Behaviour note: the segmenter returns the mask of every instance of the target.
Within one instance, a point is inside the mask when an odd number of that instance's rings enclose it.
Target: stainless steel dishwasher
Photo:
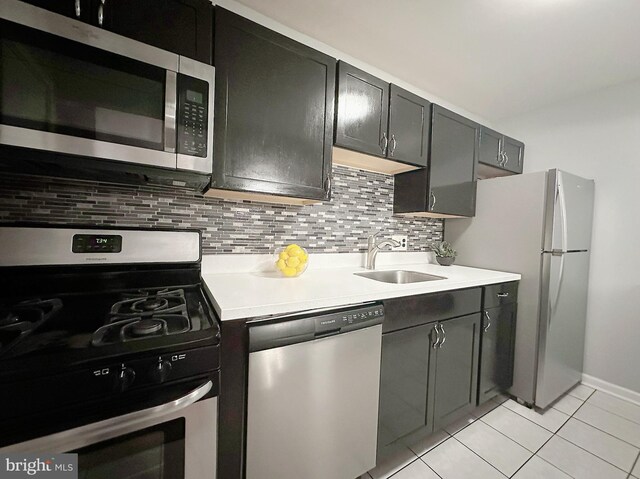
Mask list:
[[[384,310],[381,304],[369,303],[355,307],[274,318],[249,324],[249,351],[246,479],[353,479],[374,467],[376,458],[382,325]]]

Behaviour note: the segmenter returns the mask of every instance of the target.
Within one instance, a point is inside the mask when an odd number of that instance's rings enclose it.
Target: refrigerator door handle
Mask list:
[[[564,274],[565,254],[563,253],[553,253],[553,256],[560,256],[560,267],[558,277],[557,287],[555,289],[553,301],[549,295],[549,306],[548,325],[549,329],[551,325],[551,319],[557,307],[561,291],[563,278]]]
[[[561,225],[562,238],[561,241],[561,247],[563,252],[567,251],[568,240],[567,235],[568,231],[566,201],[563,184],[561,172],[558,177],[558,184],[557,188],[559,212],[561,215],[562,220]]]

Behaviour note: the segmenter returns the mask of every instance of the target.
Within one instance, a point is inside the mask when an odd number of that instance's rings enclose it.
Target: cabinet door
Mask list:
[[[503,160],[502,154],[502,134],[488,128],[482,126],[480,130],[480,141],[479,162],[494,167],[500,167]]]
[[[388,143],[389,84],[340,60],[338,64],[338,89],[335,144],[362,153],[384,157],[387,151]]]
[[[382,341],[382,351],[378,443],[378,447],[381,451],[392,442],[420,428],[430,427],[427,412],[427,398],[430,363],[430,340],[433,324],[424,325],[384,334]]]
[[[99,0],[94,0],[96,4],[91,15],[91,23],[132,39],[209,64],[212,64],[213,36],[213,6],[206,0],[108,0],[101,6]],[[102,25],[97,24],[102,7]]]
[[[524,144],[517,140],[504,136],[503,149],[505,156],[505,160],[506,162],[503,167],[504,168],[515,173],[522,173],[523,169]]]
[[[436,429],[451,423],[468,413],[476,406],[477,394],[477,385],[480,319],[480,313],[475,314],[440,322],[442,337],[439,347],[435,350],[435,377],[433,389],[433,424]]]
[[[216,8],[216,29],[215,58],[216,73],[214,133],[215,137],[212,187],[226,189],[323,200],[329,198],[335,90],[335,59],[321,53],[221,8]]]
[[[428,211],[440,214],[471,217],[475,215],[475,199],[476,195],[475,166],[478,157],[479,147],[479,124],[434,104],[432,118],[432,137],[429,167],[429,190],[427,191]]]
[[[391,159],[423,167],[427,166],[431,117],[431,103],[424,99],[397,86],[392,84],[390,88],[389,131],[389,142],[387,157]]]
[[[92,6],[90,0],[23,0],[25,2],[68,17],[87,22],[90,18],[90,11]]]
[[[500,392],[508,389],[512,385],[513,377],[514,347],[516,319],[516,304],[512,303],[499,307],[485,310],[482,319],[481,343],[478,404],[482,404]]]

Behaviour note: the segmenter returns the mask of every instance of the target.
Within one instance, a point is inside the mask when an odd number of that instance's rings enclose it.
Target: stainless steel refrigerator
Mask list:
[[[508,392],[525,402],[544,409],[580,381],[582,376],[590,251],[595,182],[556,169],[547,171],[477,181],[477,217],[466,219],[447,219],[445,226],[445,239],[451,242],[458,251],[457,264],[520,273],[522,277],[519,288],[513,387]]]

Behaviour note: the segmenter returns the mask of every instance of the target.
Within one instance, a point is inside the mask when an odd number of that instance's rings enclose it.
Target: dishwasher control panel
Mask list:
[[[332,313],[315,318],[316,333],[322,333],[327,331],[338,330],[353,325],[384,317],[384,307],[381,305],[375,305],[373,306]]]
[[[249,325],[249,351],[252,352],[319,339],[381,324],[384,318],[384,308],[383,304],[370,303],[357,307],[347,307],[329,311],[320,311],[270,318]]]

